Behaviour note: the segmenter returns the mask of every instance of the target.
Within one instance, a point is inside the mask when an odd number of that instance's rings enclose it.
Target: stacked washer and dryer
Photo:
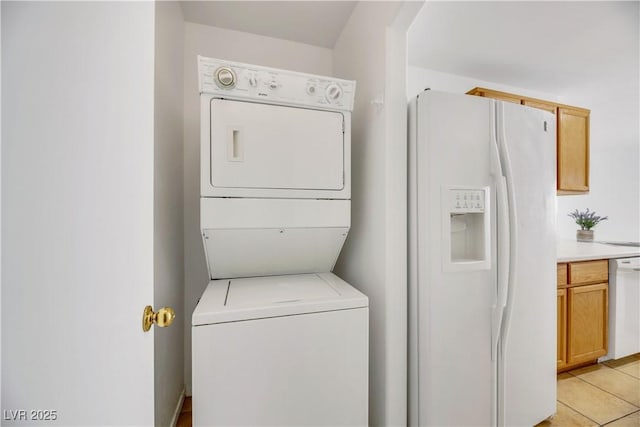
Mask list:
[[[193,425],[368,425],[368,298],[331,272],[350,229],[350,134],[355,82],[206,58],[198,57],[201,110],[201,229],[210,280],[192,316]]]

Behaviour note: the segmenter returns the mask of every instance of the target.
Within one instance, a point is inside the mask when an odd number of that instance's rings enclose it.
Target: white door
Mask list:
[[[344,186],[344,117],[342,113],[217,99],[211,99],[211,184],[217,188],[288,189],[315,190],[341,190]]]
[[[2,425],[152,425],[154,421],[154,332],[144,333],[141,327],[142,309],[153,302],[154,271],[153,144],[154,3],[42,3],[2,2]]]

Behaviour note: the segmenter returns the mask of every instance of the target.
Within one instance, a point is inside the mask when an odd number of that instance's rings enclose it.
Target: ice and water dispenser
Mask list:
[[[474,188],[470,187],[446,187],[443,193],[444,225],[443,229],[444,233],[445,250],[443,255],[444,271],[475,270],[490,268],[490,245],[491,239],[489,234],[491,229],[490,218],[489,187]]]

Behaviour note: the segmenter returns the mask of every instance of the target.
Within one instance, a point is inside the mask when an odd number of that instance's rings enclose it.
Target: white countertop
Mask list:
[[[557,261],[561,262],[578,261],[629,257],[640,256],[640,248],[636,247],[618,246],[599,243],[581,242],[573,240],[559,240],[557,243]]]

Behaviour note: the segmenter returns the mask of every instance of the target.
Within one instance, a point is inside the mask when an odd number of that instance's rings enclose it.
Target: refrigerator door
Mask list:
[[[428,91],[419,95],[411,115],[416,117],[410,145],[410,258],[409,262],[410,336],[410,424],[432,426],[475,425],[495,425],[495,364],[492,360],[492,309],[496,301],[495,184],[491,172],[490,148],[494,134],[494,102],[483,98]]]
[[[554,414],[556,409],[556,239],[555,157],[556,123],[553,114],[539,110],[497,101],[497,132],[502,163],[507,183],[510,219],[510,243],[509,286],[503,323],[498,370],[498,426],[531,426]]]

